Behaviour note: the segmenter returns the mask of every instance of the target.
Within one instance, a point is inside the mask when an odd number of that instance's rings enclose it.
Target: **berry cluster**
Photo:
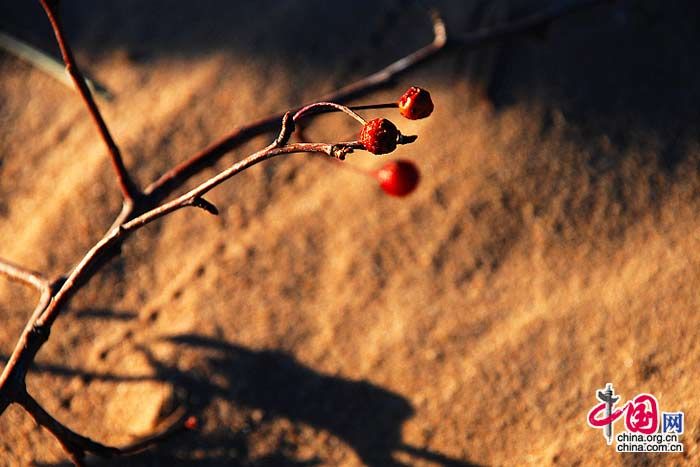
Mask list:
[[[408,195],[417,187],[420,177],[418,169],[415,164],[407,160],[397,160],[388,162],[378,170],[368,173],[378,181],[381,188],[387,194],[400,197]],[[376,118],[365,123],[360,133],[359,141],[366,150],[377,155],[392,153],[402,141],[409,138],[402,135],[396,126],[389,120],[385,118]],[[413,86],[404,93],[395,105],[403,117],[413,120],[425,118],[431,114],[434,108],[429,92],[424,89]]]

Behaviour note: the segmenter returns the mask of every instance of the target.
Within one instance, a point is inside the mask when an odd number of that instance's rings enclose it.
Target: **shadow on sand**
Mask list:
[[[169,363],[157,360],[147,347],[139,347],[156,371],[155,376],[137,376],[91,372],[53,365],[37,365],[35,371],[66,377],[78,376],[86,379],[119,382],[158,380],[172,384],[187,402],[187,406],[196,414],[201,414],[215,399],[229,401],[234,406],[243,410],[257,410],[265,415],[256,421],[249,418],[245,429],[236,432],[223,427],[213,432],[201,432],[192,436],[184,435],[129,458],[129,465],[280,465],[284,466],[325,465],[329,461],[319,458],[300,460],[294,454],[296,448],[287,441],[281,441],[273,453],[262,458],[250,459],[247,439],[262,423],[280,418],[327,432],[354,450],[364,464],[372,466],[394,466],[411,465],[418,459],[445,466],[474,466],[471,462],[454,458],[420,447],[409,446],[401,440],[401,426],[415,413],[411,404],[402,396],[365,381],[356,381],[320,373],[302,364],[289,354],[279,351],[255,351],[217,339],[195,334],[166,336],[162,340],[206,354],[204,371],[184,372]],[[404,453],[403,458],[412,459],[408,465],[394,458],[395,453]],[[122,460],[104,461],[104,465],[118,465]]]

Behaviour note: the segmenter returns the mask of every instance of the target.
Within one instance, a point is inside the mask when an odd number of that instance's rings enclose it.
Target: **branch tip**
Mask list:
[[[414,142],[418,139],[418,135],[406,135],[400,134],[397,141],[397,144],[402,144],[400,145],[409,144]]]
[[[212,203],[208,201],[202,197],[196,197],[192,198],[191,205],[198,208],[202,209],[211,214],[216,216],[219,215],[219,211],[217,207]]]
[[[430,12],[431,19],[433,26],[434,39],[433,40],[433,45],[439,48],[441,48],[446,44],[447,40],[447,31],[446,26],[438,9],[431,9]]]
[[[282,120],[282,124],[279,135],[272,144],[271,146],[278,148],[284,146],[289,140],[295,129],[295,121],[293,116],[292,118],[292,113],[289,111],[283,115]]]

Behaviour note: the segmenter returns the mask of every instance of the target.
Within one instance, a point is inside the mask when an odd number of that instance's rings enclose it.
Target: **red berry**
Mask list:
[[[376,118],[366,123],[363,127],[360,134],[360,141],[366,150],[374,154],[385,154],[394,151],[397,145],[397,141],[399,136],[399,132],[395,125],[389,120],[382,118]]]
[[[428,91],[419,87],[413,86],[407,90],[399,100],[397,105],[402,116],[412,120],[426,118],[432,113],[434,106]]]
[[[194,430],[198,428],[199,424],[198,419],[194,416],[189,416],[184,422],[184,427],[189,430]]]
[[[418,169],[413,162],[406,160],[394,160],[386,163],[380,169],[376,171],[375,176],[379,183],[383,191],[390,195],[400,197],[408,195],[417,187],[420,176]]]

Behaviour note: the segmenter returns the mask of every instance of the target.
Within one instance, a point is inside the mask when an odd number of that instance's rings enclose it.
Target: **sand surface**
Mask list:
[[[187,406],[201,418],[201,431],[183,435],[128,460],[129,465],[700,465],[699,329],[700,281],[700,133],[700,8],[697,2],[629,1],[593,9],[552,25],[547,42],[521,37],[480,52],[450,52],[357,102],[393,101],[411,84],[429,88],[437,105],[432,118],[410,123],[385,110],[367,115],[392,117],[404,132],[420,134],[417,142],[387,157],[413,159],[421,168],[422,184],[414,194],[402,200],[385,196],[371,179],[303,154],[255,167],[210,193],[222,212],[218,218],[193,210],[179,212],[138,232],[125,246],[122,257],[112,262],[79,293],[56,325],[28,380],[29,389],[46,408],[77,431],[108,443],[123,444],[153,429],[178,406]],[[328,2],[324,1],[186,2],[128,0],[105,3],[65,0],[66,22],[80,63],[116,95],[100,104],[135,178],[143,185],[236,125],[305,102],[383,66],[431,40],[430,26],[422,12],[399,1]],[[0,53],[0,256],[53,276],[66,272],[100,237],[118,211],[120,201],[106,153],[75,93],[15,57]],[[620,455],[606,445],[601,433],[586,426],[586,414],[597,402],[594,393],[610,381],[625,400],[645,391],[656,395],[663,411],[685,411],[684,454]],[[0,419],[0,465],[63,465],[66,458],[58,444],[20,409],[12,406]],[[451,31],[464,31],[531,10],[544,2],[454,2],[438,2]],[[0,355],[8,356],[36,300],[32,292],[2,280],[0,284]],[[33,2],[0,5],[0,27],[55,54],[46,18]],[[305,133],[313,141],[343,140],[357,130],[352,120],[335,115],[317,119]],[[198,182],[269,142],[268,136],[251,141],[191,182]],[[373,169],[383,160],[358,152],[346,164]],[[93,465],[124,465],[124,461],[92,461]]]

